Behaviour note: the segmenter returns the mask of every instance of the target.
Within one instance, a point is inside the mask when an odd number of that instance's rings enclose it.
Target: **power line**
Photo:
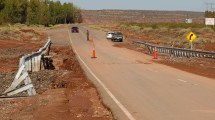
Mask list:
[[[205,2],[206,11],[214,11],[215,10],[214,6],[215,4],[212,2]]]

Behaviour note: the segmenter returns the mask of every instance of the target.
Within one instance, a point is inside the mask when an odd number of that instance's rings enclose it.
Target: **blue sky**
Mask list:
[[[204,11],[206,8],[205,2],[209,3],[215,3],[215,2],[215,0],[59,0],[62,2],[75,2],[73,3],[82,9],[96,10],[105,9],[120,9],[139,10],[172,10],[191,11]],[[214,8],[215,6],[215,4],[214,4]]]

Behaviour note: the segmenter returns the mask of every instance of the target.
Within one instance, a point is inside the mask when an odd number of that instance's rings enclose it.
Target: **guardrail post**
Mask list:
[[[40,67],[40,71],[41,70],[45,69],[44,64],[45,60],[44,62],[44,55],[41,55]]]
[[[32,59],[31,57],[32,65],[32,72],[35,72],[35,57],[33,57]]]
[[[186,58],[187,56],[188,58],[188,55],[186,51],[184,53]]]
[[[29,67],[30,65],[28,60],[25,62],[26,66],[26,70],[29,71]]]
[[[25,69],[28,70],[28,62],[26,61],[24,61]]]
[[[36,60],[37,60],[35,56],[33,59],[33,71],[36,72],[37,70],[37,65]]]
[[[47,55],[51,54],[50,53],[51,45],[52,44],[51,42],[48,48]]]
[[[148,53],[149,54],[151,54],[150,49],[149,45],[148,47],[147,45]]]
[[[36,93],[35,89],[33,88],[35,87],[32,87],[27,90],[29,96],[35,95]],[[32,83],[29,75],[28,75],[27,76],[24,81],[25,85],[31,84]],[[24,72],[27,74],[29,73],[27,72],[26,68],[24,68]]]
[[[38,55],[36,58],[36,65],[37,71],[39,71],[41,67],[40,64],[41,66],[41,55]]]
[[[38,56],[36,56],[35,59],[35,71],[38,71]]]
[[[32,72],[32,60],[30,58],[29,63],[29,71]]]
[[[179,51],[177,49],[176,53],[176,57],[179,57]]]
[[[153,49],[152,46],[149,46],[149,53],[152,54],[153,53]]]
[[[170,58],[172,55],[172,49],[170,49],[169,52]]]

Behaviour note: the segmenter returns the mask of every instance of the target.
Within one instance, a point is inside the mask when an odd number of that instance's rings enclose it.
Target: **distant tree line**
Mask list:
[[[82,22],[81,10],[73,4],[71,3],[63,3],[62,5],[60,1],[53,2],[55,1],[47,0],[0,0],[0,24],[10,23],[12,24],[16,23],[29,24],[39,24],[48,26],[48,25],[52,24],[69,23],[73,23],[78,22],[78,23]]]
[[[210,18],[215,18],[215,11],[205,11],[205,17]]]

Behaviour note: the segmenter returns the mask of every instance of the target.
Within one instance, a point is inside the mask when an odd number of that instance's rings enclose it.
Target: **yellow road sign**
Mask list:
[[[191,32],[185,37],[191,42],[192,42],[198,37],[192,32]]]

